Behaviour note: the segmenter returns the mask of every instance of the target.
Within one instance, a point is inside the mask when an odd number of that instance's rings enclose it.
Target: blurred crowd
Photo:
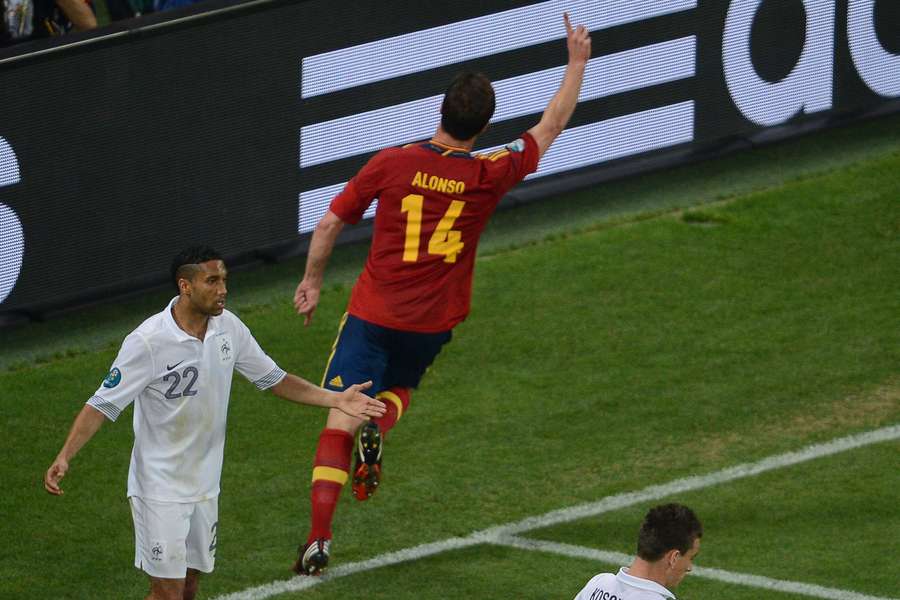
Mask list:
[[[0,0],[3,17],[0,27],[0,47],[35,39],[64,35],[70,32],[90,30],[111,22],[193,4],[201,0]]]

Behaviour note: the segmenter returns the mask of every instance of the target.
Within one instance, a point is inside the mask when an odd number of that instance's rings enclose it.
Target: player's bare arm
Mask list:
[[[559,89],[547,106],[539,123],[529,131],[537,143],[541,157],[565,127],[572,115],[576,106],[581,88],[585,69],[591,53],[591,38],[586,28],[582,25],[573,28],[566,12],[563,16],[567,34],[568,61],[563,79]]]
[[[282,398],[301,404],[331,408],[335,408],[352,417],[359,419],[367,420],[372,417],[381,417],[386,411],[386,406],[381,402],[362,393],[371,387],[372,381],[359,384],[352,385],[342,392],[336,392],[323,389],[301,378],[288,373],[281,382],[269,389],[276,395]]]
[[[318,223],[311,239],[304,276],[296,290],[294,298],[294,306],[298,314],[304,315],[304,326],[309,325],[318,302],[321,288],[327,263],[337,238],[343,228],[344,223],[339,217],[329,210]]]
[[[77,416],[62,448],[54,461],[44,475],[44,486],[46,491],[54,495],[60,495],[64,493],[59,484],[61,480],[66,474],[69,468],[69,462],[100,428],[106,418],[101,412],[89,405],[85,405]]]

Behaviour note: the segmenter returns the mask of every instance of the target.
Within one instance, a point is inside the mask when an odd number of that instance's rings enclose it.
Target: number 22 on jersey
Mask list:
[[[434,255],[443,255],[445,263],[455,263],[458,255],[462,250],[464,246],[461,231],[451,229],[462,212],[465,202],[458,200],[453,200],[429,240],[428,247],[428,253]],[[409,194],[402,199],[401,212],[407,214],[406,232],[403,256],[402,261],[407,262],[417,262],[420,243],[424,196],[419,194]]]

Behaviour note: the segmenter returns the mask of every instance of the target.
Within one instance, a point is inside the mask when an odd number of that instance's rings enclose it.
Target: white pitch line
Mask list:
[[[512,535],[540,528],[593,516],[680,493],[688,492],[790,466],[872,444],[900,438],[900,424],[841,438],[824,443],[812,445],[800,450],[769,457],[753,463],[746,463],[708,474],[678,479],[665,484],[650,486],[642,490],[609,496],[598,501],[574,506],[527,518],[515,523],[498,526],[484,531],[489,535]]]
[[[368,560],[344,564],[329,570],[328,574],[320,578],[298,577],[251,588],[218,597],[214,600],[263,600],[284,593],[300,591],[330,580],[382,567],[420,559],[440,553],[486,543],[503,544],[516,534],[552,525],[594,516],[645,502],[656,501],[674,494],[692,491],[774,470],[877,443],[900,439],[900,424],[809,446],[801,450],[768,457],[756,462],[743,464],[704,475],[678,479],[666,484],[650,486],[639,491],[609,496],[599,501],[553,511],[537,516],[475,532],[464,538],[451,538],[384,554]],[[846,600],[864,600],[873,598],[860,595],[819,596],[823,598]],[[714,569],[702,569],[711,579],[724,572]],[[748,575],[754,581],[767,581],[767,579]],[[809,585],[809,589],[828,589]]]
[[[897,600],[891,598],[871,596],[851,591],[786,580],[781,580],[705,567],[694,567],[690,576],[714,580],[772,591],[791,593],[829,600]],[[587,559],[613,565],[629,565],[634,556],[612,551],[608,551],[548,541],[522,538],[514,536],[502,536],[492,544],[526,550],[544,552],[577,558]]]
[[[450,538],[437,542],[424,544],[380,555],[368,560],[344,564],[333,568],[329,568],[327,574],[320,577],[297,576],[288,580],[284,580],[217,597],[213,600],[263,600],[279,594],[304,590],[319,584],[342,577],[378,568],[416,560],[444,552],[481,544],[482,540],[469,536],[465,538]]]
[[[892,598],[871,596],[856,592],[831,588],[800,582],[777,580],[755,575],[735,573],[708,567],[696,567],[693,571],[697,576],[729,583],[764,589],[809,596],[831,600],[897,600]]]

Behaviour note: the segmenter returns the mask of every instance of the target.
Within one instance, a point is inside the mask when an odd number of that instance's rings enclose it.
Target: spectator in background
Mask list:
[[[655,507],[648,512],[641,526],[638,537],[637,554],[630,567],[622,567],[617,574],[603,573],[593,577],[577,595],[574,600],[593,600],[601,598],[616,598],[620,600],[663,600],[676,598],[671,592],[692,569],[693,561],[699,552],[701,538],[703,534],[702,525],[692,510],[684,505],[672,503]]]
[[[53,37],[66,34],[72,31],[84,31],[96,28],[98,24],[93,8],[86,0],[33,0],[34,6],[34,25],[33,38]]]
[[[0,0],[0,48],[29,40],[64,35],[68,33],[90,30],[119,20],[132,18],[159,11],[168,10],[193,5],[201,0]]]
[[[0,0],[0,47],[8,46],[29,40],[60,36],[68,33],[91,30],[115,21],[132,18],[153,12],[154,4],[161,0]]]
[[[32,0],[0,0],[0,37],[0,47],[17,43],[31,38],[34,27],[34,5]]]
[[[0,23],[0,46],[6,46],[34,39],[58,36],[73,31],[84,31],[96,28],[98,23],[92,7],[87,0],[0,0],[0,12],[2,16]]]
[[[154,11],[162,11],[179,8],[195,4],[202,0],[153,0],[153,7]]]

